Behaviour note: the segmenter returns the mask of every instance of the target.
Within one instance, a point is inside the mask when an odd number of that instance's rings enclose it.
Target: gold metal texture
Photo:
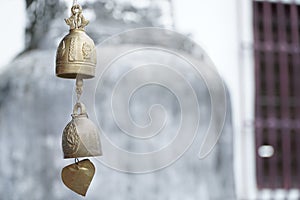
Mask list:
[[[62,139],[62,146],[64,157],[65,158],[93,157],[102,155],[101,145],[98,128],[96,126],[88,117],[85,108],[84,104],[80,103],[76,103],[74,107],[72,116],[72,120],[68,123],[63,132]],[[78,109],[80,111],[78,114]]]
[[[95,173],[95,167],[92,162],[91,163],[88,159],[84,159],[86,160],[83,160],[67,166],[62,169],[61,175],[63,183],[70,189],[75,192],[83,196],[85,196],[88,189]]]
[[[74,79],[79,76],[84,79],[94,78],[95,74],[97,60],[96,55],[95,45],[92,39],[85,33],[84,28],[89,22],[89,21],[85,19],[82,13],[82,9],[80,5],[74,5],[71,9],[72,13],[71,17],[65,20],[70,27],[70,31],[68,35],[66,35],[60,43],[57,50],[56,57],[56,75],[61,78],[65,78]]]

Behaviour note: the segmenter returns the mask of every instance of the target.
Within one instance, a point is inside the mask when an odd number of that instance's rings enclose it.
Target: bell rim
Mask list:
[[[84,65],[79,63],[74,64],[68,63],[58,63],[56,66],[56,76],[61,78],[70,79],[75,79],[78,77],[85,79],[90,79],[95,77],[95,64],[91,63],[92,64],[85,63]]]
[[[103,156],[103,153],[101,152],[97,152],[99,153],[92,153],[88,155],[76,155],[78,156],[70,155],[64,155],[64,159],[71,159],[78,158],[93,157],[98,157]]]

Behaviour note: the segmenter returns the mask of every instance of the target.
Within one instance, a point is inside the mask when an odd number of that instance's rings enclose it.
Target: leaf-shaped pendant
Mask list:
[[[64,167],[61,174],[63,183],[70,189],[75,192],[83,196],[85,196],[88,189],[95,173],[95,168],[93,164],[90,160],[86,159]]]

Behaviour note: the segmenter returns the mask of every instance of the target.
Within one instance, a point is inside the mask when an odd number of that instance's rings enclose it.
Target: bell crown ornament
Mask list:
[[[87,114],[83,103],[76,103],[74,107],[72,116],[72,120],[68,123],[63,132],[62,139],[62,146],[64,158],[71,158],[88,157],[101,156],[102,154],[101,146],[98,129],[94,123],[89,119]]]
[[[56,57],[56,76],[62,78],[75,79],[78,77],[85,79],[93,78],[95,76],[96,62],[97,62],[96,55],[95,45],[93,41],[85,32],[84,28],[90,21],[86,20],[82,13],[82,7],[77,4],[72,6],[71,10],[72,16],[64,20],[70,27],[69,34],[64,37],[60,43],[57,50]]]

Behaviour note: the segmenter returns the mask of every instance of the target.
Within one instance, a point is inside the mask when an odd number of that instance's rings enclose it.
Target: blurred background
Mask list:
[[[97,44],[110,36],[132,28],[147,27],[160,27],[174,30],[191,38],[201,46],[214,63],[227,88],[228,96],[228,113],[222,135],[215,149],[205,160],[199,160],[196,156],[198,148],[193,147],[173,165],[159,172],[142,175],[135,175],[118,172],[97,163],[97,172],[86,199],[107,199],[111,200],[128,199],[183,199],[187,200],[206,199],[300,199],[300,160],[298,156],[300,152],[300,106],[299,102],[300,94],[297,88],[300,72],[298,68],[299,61],[300,1],[293,0],[275,1],[229,0],[225,1],[191,0],[135,0],[78,0],[84,9],[84,16],[92,22],[87,28],[87,32]],[[55,53],[59,42],[69,29],[62,20],[69,16],[69,10],[72,4],[71,0],[11,0],[2,2],[0,16],[4,23],[0,39],[0,127],[0,199],[45,199],[83,199],[65,188],[60,179],[60,169],[69,162],[62,160],[61,143],[61,131],[69,119],[71,108],[73,81],[58,80],[54,75]],[[209,95],[203,83],[196,80],[194,84],[200,86],[197,95],[204,97],[204,108],[209,106]],[[179,116],[174,111],[171,119],[175,119]],[[116,135],[120,133],[112,128],[111,132]],[[114,80],[111,76],[106,80]]]

